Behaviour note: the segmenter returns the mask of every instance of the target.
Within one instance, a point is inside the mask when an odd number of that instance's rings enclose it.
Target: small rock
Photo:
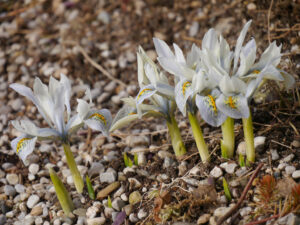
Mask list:
[[[282,170],[287,166],[289,165],[286,163],[280,163],[277,168],[280,170]]]
[[[132,192],[129,196],[129,203],[133,205],[141,201],[142,200],[142,196],[141,195],[138,191],[136,191]]]
[[[17,174],[8,174],[7,173],[6,178],[9,184],[14,185],[15,185],[19,182],[19,178]]]
[[[246,144],[243,140],[243,142],[240,142],[237,148],[237,152],[239,156],[240,154],[244,156],[246,155]]]
[[[127,197],[126,193],[124,193],[120,196],[123,201],[127,202],[128,201],[128,197]]]
[[[15,99],[10,102],[11,104],[12,109],[15,111],[20,111],[21,107],[22,107],[23,103],[22,99],[18,98],[16,99]]]
[[[125,205],[124,201],[120,199],[122,198],[119,197],[115,198],[112,202],[112,207],[117,211],[121,211],[121,210]]]
[[[199,27],[199,23],[196,21],[194,21],[190,27],[189,32],[189,36],[193,37],[196,36],[197,32],[198,34]]]
[[[117,182],[112,183],[105,188],[101,190],[97,193],[97,199],[101,199],[106,198],[109,194],[115,190],[120,187],[120,182],[117,181]]]
[[[88,171],[88,174],[91,179],[94,176],[96,176],[104,172],[105,168],[104,168],[103,164],[102,164],[98,162],[93,162],[95,163],[92,163],[91,167]]]
[[[126,137],[125,141],[126,145],[130,147],[143,146],[148,146],[150,142],[149,138],[146,136],[140,136],[130,135]]]
[[[102,173],[100,175],[100,182],[103,183],[112,183],[116,181],[117,175],[117,174],[115,170],[111,168],[110,168],[106,171],[108,172]]]
[[[148,215],[146,211],[143,210],[145,209],[140,209],[137,215],[140,220],[144,218]]]
[[[288,175],[292,175],[293,173],[296,169],[294,166],[286,166],[285,169],[286,174]]]
[[[129,216],[129,218],[130,222],[135,223],[139,220],[138,219],[132,212]]]
[[[251,207],[245,207],[240,210],[240,214],[243,218],[244,217],[250,214],[253,210]]]
[[[214,177],[214,178],[218,178],[222,176],[223,174],[222,170],[218,167],[216,165],[210,173],[210,175]]]
[[[88,208],[86,212],[87,219],[88,218],[95,218],[98,212],[99,212],[99,208],[95,206],[92,206]]]
[[[111,82],[107,84],[104,88],[104,91],[111,93],[115,90],[116,86],[117,85],[115,81],[111,81]]]
[[[258,136],[254,138],[254,146],[256,151],[258,152],[262,152],[264,149],[264,148],[266,137],[262,136]]]
[[[190,175],[192,175],[196,176],[200,174],[200,168],[197,166],[193,167],[189,172]]]
[[[30,165],[29,168],[28,167],[30,173],[34,175],[36,175],[38,173],[39,169],[39,165],[34,163]]]
[[[224,169],[225,169],[226,172],[230,174],[233,174],[235,170],[235,169],[238,165],[235,163],[234,162],[232,163],[224,162],[226,163],[223,163],[219,166]]]
[[[178,172],[179,170],[178,174],[179,176],[183,176],[187,171],[187,164],[184,160],[183,163],[182,161],[178,167]]]
[[[220,207],[216,209],[215,208],[214,215],[214,216],[219,218],[225,215],[231,208],[229,207]]]
[[[103,217],[96,217],[98,218],[93,218],[87,219],[87,225],[101,225],[105,223],[106,219]]]
[[[241,167],[243,168],[239,168],[235,173],[238,177],[240,177],[246,174],[247,172],[247,168],[245,167]]]
[[[5,215],[1,214],[3,215],[0,215],[0,225],[5,225],[6,223],[6,219]]]
[[[278,160],[280,157],[277,151],[278,150],[272,149],[271,150],[271,159],[274,161]]]
[[[30,213],[32,216],[37,216],[42,214],[43,210],[42,206],[41,205],[37,205],[33,207]]]
[[[167,157],[172,158],[173,156],[174,155],[170,153],[170,152],[162,150],[161,149],[158,153],[158,156],[162,159],[166,158]]]
[[[4,187],[4,191],[5,195],[10,196],[15,196],[16,192],[15,188],[13,186],[9,185],[5,185]]]
[[[210,214],[204,214],[200,216],[197,221],[197,225],[199,225],[204,224],[208,222],[211,216]]]
[[[276,221],[275,225],[296,225],[300,224],[300,218],[293,213],[289,213],[289,214],[283,217],[279,218],[277,222]]]
[[[251,4],[250,2],[247,6],[247,8],[249,11],[256,10],[256,4],[255,4],[251,2]]]
[[[293,172],[292,175],[293,178],[296,179],[300,178],[300,170],[297,170]]]
[[[17,184],[16,183],[15,188],[18,193],[24,193],[25,191],[25,186],[21,184]]]
[[[142,165],[146,164],[146,158],[144,152],[139,152],[141,153],[137,153],[138,157],[138,165]]]
[[[174,162],[175,161],[171,158],[167,157],[165,158],[164,159],[163,168],[169,168]]]
[[[97,19],[104,23],[105,24],[109,24],[110,22],[110,15],[105,11],[103,11],[99,13],[97,17]]]
[[[31,209],[38,203],[40,199],[38,195],[32,195],[28,198],[27,203],[27,207]]]
[[[131,204],[129,204],[125,206],[124,205],[123,209],[125,212],[127,216],[131,214],[129,213],[131,213],[133,208]]]
[[[300,141],[294,140],[291,144],[293,147],[298,148],[300,147]]]
[[[287,162],[286,163],[290,162],[294,159],[295,155],[293,154],[291,154],[287,156],[283,159],[283,162]]]
[[[141,187],[143,185],[135,178],[128,178],[128,179],[131,189],[134,188],[134,189],[137,188]]]

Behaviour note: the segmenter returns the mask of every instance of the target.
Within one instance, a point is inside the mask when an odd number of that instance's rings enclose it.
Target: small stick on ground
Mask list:
[[[268,221],[279,217],[278,213],[277,215],[274,215],[268,218],[267,218],[260,220],[251,222],[245,225],[255,225],[265,223]]]
[[[244,189],[244,190],[239,200],[235,206],[227,213],[217,221],[217,225],[221,225],[224,222],[233,214],[238,210],[246,196],[251,186],[253,181],[262,167],[263,165],[263,163],[260,163],[252,175],[249,181]]]
[[[271,11],[273,4],[273,0],[272,0],[270,4],[270,6],[268,12],[267,20],[268,30],[268,37],[269,45],[271,43],[270,28],[270,21]]]

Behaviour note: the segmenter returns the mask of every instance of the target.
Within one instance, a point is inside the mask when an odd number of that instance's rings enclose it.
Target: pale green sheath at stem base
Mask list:
[[[208,150],[207,146],[204,139],[203,134],[200,127],[199,122],[195,114],[191,112],[188,112],[188,115],[189,121],[191,125],[194,138],[196,142],[197,147],[202,161],[205,162],[209,161],[210,156]]]
[[[223,124],[221,126],[223,139],[221,141],[221,147],[222,157],[225,158],[232,158],[234,154],[235,143],[234,124],[234,119],[229,117],[227,117],[227,118]]]
[[[172,145],[176,156],[181,156],[185,154],[186,153],[186,149],[182,140],[179,128],[174,116],[170,116],[168,120],[167,118],[167,125],[171,139]]]
[[[76,163],[74,159],[74,157],[71,151],[69,143],[63,143],[63,146],[65,154],[67,161],[68,166],[71,172],[72,177],[77,191],[78,193],[82,193],[83,192],[84,184],[83,180],[78,170]]]
[[[250,162],[254,162],[255,160],[255,154],[254,139],[253,128],[252,117],[251,112],[248,118],[242,118],[244,134],[246,146],[246,152],[247,160]]]
[[[68,217],[70,212],[71,213],[74,209],[74,206],[71,198],[69,194],[69,193],[65,187],[62,182],[52,168],[50,168],[49,171],[50,177],[54,186],[57,197],[64,212]]]

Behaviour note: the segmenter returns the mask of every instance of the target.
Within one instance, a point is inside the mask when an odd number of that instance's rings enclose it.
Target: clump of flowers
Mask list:
[[[166,121],[175,155],[180,156],[186,153],[186,149],[182,140],[178,126],[174,114],[176,107],[174,99],[174,88],[169,83],[167,78],[163,72],[159,70],[155,63],[149,58],[141,47],[140,48],[137,54],[138,68],[138,80],[140,88],[138,95],[134,98],[131,97],[123,99],[125,105],[117,114],[114,120],[110,131],[121,128],[130,122],[138,118],[149,116],[154,116],[163,117]],[[147,100],[147,104],[143,103]]]
[[[11,122],[16,129],[22,133],[22,135],[14,139],[11,143],[12,148],[25,163],[28,155],[32,153],[35,147],[36,141],[45,139],[58,140],[62,143],[69,168],[71,172],[76,189],[79,194],[83,192],[84,185],[82,177],[78,170],[73,154],[70,149],[69,137],[85,124],[91,128],[102,132],[107,135],[111,124],[112,118],[110,112],[106,109],[97,110],[92,108],[92,104],[91,95],[89,90],[86,91],[86,95],[89,99],[89,103],[82,99],[78,99],[77,114],[71,116],[70,100],[71,94],[71,86],[70,82],[66,76],[62,74],[60,81],[50,76],[49,86],[44,85],[39,78],[35,78],[33,89],[33,91],[29,88],[20,84],[15,83],[10,85],[10,87],[20,94],[32,101],[49,126],[49,128],[39,128],[32,122],[28,120],[14,121]],[[50,170],[51,178],[58,177],[53,173],[55,172]],[[61,183],[52,179],[54,184]]]

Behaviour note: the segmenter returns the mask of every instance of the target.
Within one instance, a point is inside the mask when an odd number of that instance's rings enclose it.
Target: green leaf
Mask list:
[[[241,154],[239,154],[239,163],[240,167],[245,167],[245,163],[244,156]]]
[[[108,196],[108,202],[107,203],[109,208],[112,208],[112,202],[110,196]]]
[[[134,155],[134,163],[137,167],[138,165],[138,156],[136,152]]]
[[[50,177],[54,186],[57,197],[64,212],[67,216],[69,216],[69,212],[70,213],[74,210],[74,206],[71,198],[69,194],[69,193],[60,179],[52,168],[50,168],[49,171]]]
[[[231,195],[228,184],[225,178],[223,176],[223,187],[225,195],[228,201],[231,201],[232,198]]]
[[[124,158],[124,163],[126,167],[132,167],[133,165],[133,164],[132,160],[128,157],[126,151],[123,156]]]
[[[86,176],[86,181],[88,192],[90,198],[94,200],[95,198],[95,193],[89,177],[88,176],[87,174]]]

